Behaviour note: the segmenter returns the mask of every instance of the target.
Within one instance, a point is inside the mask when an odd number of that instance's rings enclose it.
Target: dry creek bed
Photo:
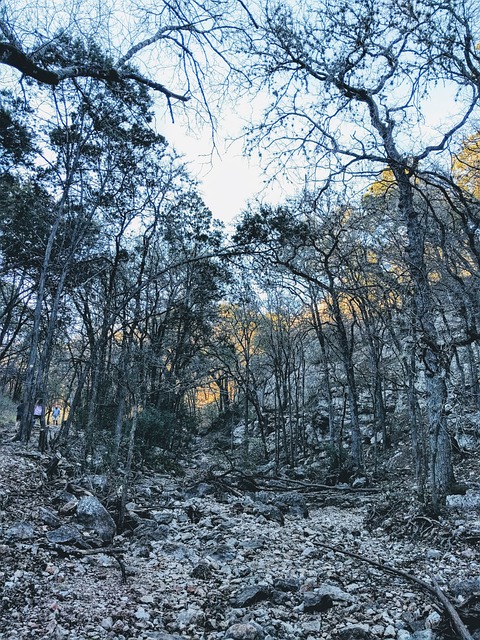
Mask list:
[[[75,526],[75,505],[58,499],[62,490],[62,467],[54,480],[48,481],[45,471],[49,456],[39,456],[34,449],[4,438],[0,453],[0,639],[8,640],[33,638],[59,640],[104,639],[170,640],[191,639],[274,640],[367,639],[428,640],[460,637],[440,601],[407,578],[409,574],[432,585],[432,578],[457,611],[469,611],[468,628],[473,638],[479,638],[480,565],[477,535],[480,531],[480,503],[452,509],[438,522],[410,517],[395,509],[396,494],[359,492],[340,502],[333,493],[316,496],[315,504],[307,498],[308,518],[297,512],[285,513],[283,524],[252,495],[189,495],[186,485],[192,486],[192,472],[187,479],[173,479],[163,475],[138,476],[132,490],[129,511],[137,517],[136,527],[116,536],[107,548],[98,547],[93,533],[79,527],[84,544],[51,544],[46,535],[60,525]],[[400,571],[396,574],[384,570],[382,562]]]

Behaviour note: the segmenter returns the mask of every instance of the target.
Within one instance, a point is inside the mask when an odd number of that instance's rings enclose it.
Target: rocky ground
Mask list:
[[[312,482],[266,483],[258,488],[211,479],[199,460],[183,477],[137,473],[129,497],[125,531],[118,533],[105,513],[90,514],[91,519],[80,518],[81,505],[98,499],[113,512],[116,492],[102,475],[82,476],[75,465],[62,459],[50,479],[46,472],[53,453],[41,456],[33,446],[12,442],[13,427],[3,425],[0,449],[0,638],[7,640],[32,638],[65,640],[134,638],[139,640],[210,639],[256,640],[287,639],[298,640],[391,638],[397,640],[471,637],[480,638],[480,485],[474,457],[462,466],[463,480],[470,487],[466,496],[454,497],[443,518],[436,520],[418,514],[400,485],[373,485],[356,489],[315,487]],[[452,621],[457,611],[468,626],[463,632]],[[442,595],[452,607],[449,614],[441,601]]]

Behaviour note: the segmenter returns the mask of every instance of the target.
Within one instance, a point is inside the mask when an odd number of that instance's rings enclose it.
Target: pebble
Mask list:
[[[151,519],[170,527],[169,541],[141,539],[132,532],[125,532],[121,538],[128,583],[122,584],[118,564],[109,554],[92,555],[87,563],[71,554],[67,559],[38,544],[41,535],[36,533],[36,554],[17,553],[13,545],[0,545],[2,577],[0,593],[9,608],[9,622],[16,633],[6,640],[27,640],[22,634],[23,612],[29,610],[29,620],[38,620],[38,628],[43,624],[41,602],[59,601],[52,615],[51,638],[55,640],[54,628],[65,629],[69,640],[96,639],[179,640],[207,638],[211,640],[274,640],[278,639],[331,640],[339,629],[360,629],[375,638],[402,640],[433,640],[440,617],[431,599],[400,578],[395,580],[377,568],[314,546],[313,538],[324,539],[330,544],[348,547],[355,541],[355,550],[365,558],[374,558],[405,569],[422,578],[436,559],[442,557],[437,578],[448,585],[454,577],[466,582],[473,574],[472,554],[460,553],[453,547],[450,555],[430,546],[440,544],[434,540],[412,544],[408,540],[390,538],[380,526],[374,535],[364,525],[366,512],[361,503],[349,509],[326,505],[321,508],[311,508],[307,528],[302,517],[285,515],[285,526],[251,513],[256,503],[237,496],[218,503],[211,495],[196,502],[204,517],[192,524],[183,511],[184,503],[179,489],[176,507],[168,511],[152,510]],[[279,583],[297,585],[294,589],[233,610],[229,604],[233,595],[249,587],[265,585],[274,590]],[[325,612],[305,614],[302,604],[305,592],[330,594],[334,606]],[[401,626],[409,609],[416,623],[431,625],[413,635]],[[192,570],[200,562],[208,562],[210,574],[207,579],[192,575]],[[162,504],[153,479],[151,496],[156,506]],[[147,508],[139,494],[135,499],[139,509]],[[243,505],[241,513],[233,508],[234,503]],[[61,519],[66,524],[70,516],[64,514]],[[23,547],[34,548],[33,542]],[[62,594],[58,591],[61,578]],[[32,597],[31,584],[36,588]]]
[[[100,624],[104,629],[109,630],[113,628],[114,623],[112,617],[107,617],[102,620]]]

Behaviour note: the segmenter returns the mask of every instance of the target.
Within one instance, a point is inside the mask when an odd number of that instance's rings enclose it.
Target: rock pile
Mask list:
[[[195,640],[300,640],[355,639],[430,640],[454,637],[440,603],[403,577],[381,570],[382,561],[428,582],[431,573],[456,607],[468,606],[473,637],[480,637],[478,603],[480,564],[477,546],[462,535],[479,524],[476,510],[468,509],[468,522],[461,513],[452,513],[449,538],[419,538],[391,536],[380,526],[372,530],[364,526],[373,501],[383,500],[382,495],[355,494],[355,504],[346,510],[335,506],[311,507],[300,493],[217,495],[213,486],[152,475],[137,482],[126,511],[129,527],[119,534],[107,509],[93,493],[91,477],[78,492],[51,490],[43,472],[46,460],[26,456],[20,445],[11,443],[0,450],[0,463],[3,470],[0,488],[0,639],[5,640],[30,639],[81,640],[86,639]]]

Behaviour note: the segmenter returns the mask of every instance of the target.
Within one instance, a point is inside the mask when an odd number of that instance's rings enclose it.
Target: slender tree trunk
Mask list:
[[[128,359],[127,340],[124,334],[122,342],[120,360],[118,370],[118,375],[116,399],[116,403],[117,409],[116,414],[112,460],[114,468],[118,465],[119,453],[123,432],[123,425],[125,413],[127,391],[126,382],[126,378],[128,374]]]
[[[479,375],[478,366],[475,357],[474,346],[470,344],[466,346],[467,352],[467,357],[469,377],[469,381],[471,390],[472,404],[475,409],[480,409],[480,396]]]
[[[281,381],[279,378],[280,373],[277,370],[275,378],[276,414],[278,418],[279,430],[279,445],[281,441],[283,445],[283,451],[288,463],[290,458],[289,457],[288,442],[285,418],[284,403],[281,390],[282,386]],[[279,446],[279,452],[282,448]]]
[[[375,401],[374,406],[374,412],[375,422],[378,426],[378,430],[382,433],[382,449],[385,453],[389,443],[389,435],[387,431],[386,414],[385,403],[383,389],[383,381],[381,371],[377,361],[376,360],[375,365],[374,397]]]
[[[430,353],[426,363],[429,368],[426,374],[426,388],[427,410],[429,430],[430,478],[430,491],[433,510],[436,514],[444,502],[446,496],[454,481],[451,438],[447,425],[444,409],[447,398],[447,388],[445,378],[446,374],[439,363],[436,355]]]
[[[342,360],[346,376],[349,411],[350,415],[351,450],[351,462],[353,466],[359,469],[363,469],[364,464],[358,403],[358,397],[352,353],[352,348],[349,341],[341,313],[339,301],[334,286],[333,277],[329,274],[330,282],[330,291],[332,303],[332,307]]]
[[[114,469],[117,465],[123,432],[123,423],[125,414],[126,402],[126,397],[125,399],[126,392],[125,388],[121,384],[117,398],[117,411],[115,424],[114,443],[112,458]]]
[[[298,441],[297,432],[295,428],[295,424],[293,412],[293,399],[291,379],[291,374],[290,376],[289,371],[288,360],[287,363],[287,370],[286,372],[287,378],[286,382],[288,391],[288,404],[289,426],[290,447],[291,455],[291,461],[290,461],[292,468],[295,468],[296,463],[297,447]]]
[[[36,386],[40,378],[43,387],[45,378],[44,372],[38,371],[39,357],[40,329],[45,298],[45,293],[54,244],[60,224],[63,218],[75,172],[77,168],[81,153],[81,145],[77,145],[70,163],[66,171],[66,176],[61,197],[58,204],[57,213],[48,237],[40,271],[32,331],[32,338],[24,388],[23,398],[25,409],[20,425],[19,438],[28,442],[31,433],[33,409],[35,398],[38,392]],[[64,269],[60,287],[57,291],[58,304],[67,269]],[[47,356],[49,348],[47,344],[45,356]]]
[[[278,473],[279,468],[280,464],[280,452],[281,448],[280,443],[281,439],[280,438],[280,428],[278,412],[278,405],[277,392],[274,395],[274,418],[275,440],[275,473]]]
[[[429,464],[428,476],[429,486],[428,506],[432,508],[434,512],[438,512],[454,480],[450,435],[448,431],[444,408],[447,398],[446,380],[448,373],[445,354],[443,354],[435,325],[434,307],[424,257],[424,231],[420,217],[420,213],[416,211],[413,199],[413,189],[404,166],[400,168],[392,167],[399,187],[399,208],[402,219],[407,222],[409,269],[413,287],[413,299],[414,321],[419,330],[419,337],[421,341],[421,361],[425,370],[426,401],[428,422],[429,448],[428,456]]]
[[[45,409],[44,405],[42,413],[40,417],[40,425],[39,438],[38,447],[41,453],[43,453],[46,451],[48,444],[48,428],[46,422]]]
[[[135,441],[138,419],[138,408],[137,404],[134,404],[132,414],[132,421],[129,438],[129,443],[127,456],[124,473],[124,480],[122,488],[118,520],[117,524],[119,531],[122,531],[124,525],[128,493],[130,486],[130,479],[133,460]]]
[[[415,343],[413,342],[410,354],[406,356],[408,360],[407,367],[407,389],[409,413],[409,421],[411,433],[412,448],[415,470],[415,478],[417,490],[417,497],[421,502],[425,502],[426,496],[427,474],[427,444],[424,435],[424,428],[419,407],[416,385],[416,366]]]
[[[58,206],[57,214],[51,229],[47,242],[40,271],[34,315],[33,319],[32,336],[26,375],[24,386],[23,399],[25,408],[20,425],[20,430],[18,435],[21,440],[26,442],[30,439],[32,424],[33,408],[38,391],[36,387],[39,375],[38,367],[39,359],[39,352],[40,330],[44,305],[45,292],[53,248],[58,229],[63,216],[68,195],[70,183],[67,183],[64,188],[63,194]]]
[[[85,384],[90,371],[90,363],[88,363],[81,374],[71,403],[69,409],[67,420],[62,421],[62,425],[58,437],[59,442],[66,443],[68,440],[71,425],[77,413]]]

